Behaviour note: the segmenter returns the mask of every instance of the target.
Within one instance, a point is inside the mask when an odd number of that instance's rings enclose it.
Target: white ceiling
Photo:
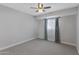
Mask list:
[[[4,3],[1,5],[7,6],[16,10],[24,12],[29,14],[35,16],[48,13],[60,10],[70,8],[77,7],[79,5],[76,3],[44,3],[44,6],[51,6],[52,8],[44,10],[46,11],[42,13],[35,12],[35,9],[31,9],[30,7],[34,7],[38,4],[34,3]]]

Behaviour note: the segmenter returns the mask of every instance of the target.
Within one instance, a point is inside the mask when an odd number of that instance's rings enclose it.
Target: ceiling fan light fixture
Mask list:
[[[45,11],[42,9],[39,9],[36,11],[41,13]]]
[[[43,7],[45,6],[41,3],[38,3],[36,7],[31,7],[32,9],[36,9],[36,12],[44,12],[46,8],[47,9],[52,8],[49,6]]]
[[[42,12],[44,11],[41,9],[37,11]]]

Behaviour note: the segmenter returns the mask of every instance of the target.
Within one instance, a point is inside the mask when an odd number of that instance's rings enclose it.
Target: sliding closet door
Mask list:
[[[47,36],[49,41],[55,41],[55,19],[48,19],[47,22]]]

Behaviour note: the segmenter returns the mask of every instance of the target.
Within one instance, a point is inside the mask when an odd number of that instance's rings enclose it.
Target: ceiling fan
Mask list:
[[[36,12],[44,12],[46,8],[47,9],[51,8],[51,6],[49,6],[43,7],[45,6],[41,3],[38,3],[36,7],[31,7],[32,9],[36,9]]]

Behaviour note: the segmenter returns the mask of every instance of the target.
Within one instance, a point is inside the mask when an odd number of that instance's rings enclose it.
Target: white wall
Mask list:
[[[38,38],[43,39],[44,39],[44,23],[45,25],[44,20],[38,20]]]
[[[71,9],[62,10],[54,12],[40,16],[37,17],[37,18],[40,22],[39,30],[40,28],[39,33],[39,38],[45,39],[44,38],[44,22],[43,18],[48,17],[49,17],[52,16],[50,17],[57,16],[61,16],[63,18],[59,19],[63,21],[60,23],[60,24],[62,28],[61,30],[60,28],[61,34],[60,32],[61,37],[60,37],[62,42],[66,43],[64,44],[76,45],[76,18],[77,8],[69,8]],[[61,25],[62,24],[64,25]],[[64,26],[65,26],[65,27],[64,28]]]
[[[18,42],[25,41],[23,40],[28,40],[34,38],[38,37],[37,36],[37,30],[36,32],[37,28],[37,22],[34,17],[31,16],[18,11],[14,10],[10,8],[5,7],[0,5],[0,48],[3,48],[8,46],[12,44],[14,44]]]
[[[79,7],[78,5],[77,16],[77,25],[76,23],[77,27],[77,49],[79,54]]]
[[[60,33],[60,38],[62,43],[65,43],[70,44],[76,46],[76,16],[78,15],[69,15],[67,16],[63,16],[63,17],[59,19],[59,23]]]

